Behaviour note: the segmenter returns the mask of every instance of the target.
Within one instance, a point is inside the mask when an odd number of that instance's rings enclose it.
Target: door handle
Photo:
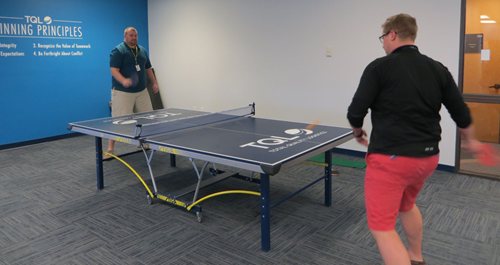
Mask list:
[[[493,88],[497,90],[500,89],[500,84],[494,84],[493,86],[489,86],[489,88]]]

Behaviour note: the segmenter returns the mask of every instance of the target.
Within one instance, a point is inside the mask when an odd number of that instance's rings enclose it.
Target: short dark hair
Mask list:
[[[399,38],[403,40],[411,39],[413,42],[416,38],[418,27],[415,18],[407,14],[401,13],[390,17],[386,19],[386,20],[382,26],[384,34],[392,30],[396,32]]]
[[[134,32],[138,33],[136,29],[133,27],[128,27],[124,29],[124,37],[126,35],[128,31],[136,31]]]

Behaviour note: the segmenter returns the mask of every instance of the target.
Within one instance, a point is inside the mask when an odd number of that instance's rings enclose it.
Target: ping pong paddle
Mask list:
[[[495,150],[491,145],[487,144],[482,144],[480,148],[480,152],[476,154],[476,157],[481,165],[488,166],[495,166],[499,160],[499,156]]]
[[[132,82],[132,85],[130,86],[135,87],[138,83],[139,79],[138,74],[135,70],[131,75],[130,78]]]
[[[305,129],[310,130],[311,130],[317,126],[320,122],[320,121],[321,120],[317,119],[313,121],[307,125]]]

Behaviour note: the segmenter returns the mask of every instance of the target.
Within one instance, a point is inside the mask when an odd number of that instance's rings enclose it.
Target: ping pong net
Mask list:
[[[211,113],[205,113],[169,120],[161,120],[157,122],[142,124],[136,124],[134,135],[136,139],[162,134],[165,134],[182,130],[230,121],[240,118],[255,115],[255,102],[247,106],[224,111]]]

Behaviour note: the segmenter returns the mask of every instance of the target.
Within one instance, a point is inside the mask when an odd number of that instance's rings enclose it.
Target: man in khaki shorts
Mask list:
[[[159,90],[158,84],[153,72],[151,63],[146,50],[141,46],[137,44],[138,33],[136,29],[132,27],[127,27],[124,31],[124,41],[116,46],[111,52],[110,57],[110,66],[112,78],[112,96],[111,100],[112,106],[112,116],[115,117],[135,113],[151,111],[153,110],[150,97],[146,88],[146,74],[153,85],[153,92],[156,94]],[[107,153],[113,153],[114,149],[114,141],[110,140],[107,149]],[[109,158],[107,155],[105,158]]]

